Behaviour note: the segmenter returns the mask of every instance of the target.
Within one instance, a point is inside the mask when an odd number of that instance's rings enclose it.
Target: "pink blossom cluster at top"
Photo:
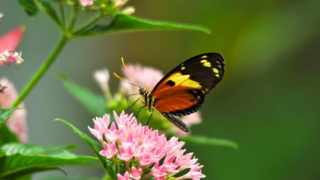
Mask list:
[[[159,70],[155,69],[151,67],[145,67],[138,64],[139,65],[127,65],[128,70],[133,77],[134,77],[138,84],[139,85],[145,89],[150,92],[155,86],[163,77],[163,73]],[[188,126],[201,123],[201,119],[199,111],[194,113],[183,117],[180,119],[188,125]],[[139,88],[123,82],[122,81],[121,85],[124,90],[128,93],[126,94],[137,94],[138,91],[139,93]],[[188,134],[179,129],[174,126],[173,127],[176,133],[177,134],[181,136],[187,135]],[[122,71],[128,81],[132,81],[128,72],[123,68]],[[136,99],[138,97],[132,97]]]
[[[111,122],[109,114],[103,117],[94,119],[94,128],[89,127],[90,132],[103,144],[104,148],[100,153],[102,155],[116,162],[120,162],[116,160],[121,160],[126,164],[127,170],[123,175],[118,173],[118,180],[127,180],[132,179],[136,180],[149,177],[155,177],[155,180],[163,180],[175,177],[176,180],[183,179],[191,179],[196,180],[206,177],[200,172],[203,166],[199,164],[197,158],[193,157],[193,153],[189,153],[185,154],[186,149],[182,149],[184,142],[179,142],[177,137],[173,137],[168,140],[164,134],[160,135],[157,130],[153,130],[148,127],[137,123],[136,118],[131,115],[128,115],[123,112],[118,116],[115,112],[114,115],[115,122]],[[142,176],[142,171],[147,168],[151,168],[151,172]],[[180,172],[187,169],[190,169],[186,173],[177,177],[175,176]],[[128,163],[131,161],[138,162],[136,163]]]
[[[21,41],[24,30],[24,27],[17,27],[6,34],[0,37],[0,65],[1,67],[4,63],[5,64],[9,65],[11,61],[17,64],[21,64],[23,61],[21,52],[16,52],[15,49]]]

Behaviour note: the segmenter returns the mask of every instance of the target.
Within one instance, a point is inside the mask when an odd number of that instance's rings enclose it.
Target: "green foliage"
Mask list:
[[[12,108],[8,109],[0,109],[0,123],[5,122],[11,115],[16,108]]]
[[[188,136],[180,137],[180,139],[186,142],[186,143],[198,145],[205,145],[216,146],[229,147],[234,149],[238,149],[238,144],[230,140],[217,138],[213,138],[201,136],[196,136],[190,135]]]
[[[78,33],[76,36],[96,35],[109,33],[122,32],[142,31],[157,30],[190,30],[204,32],[208,34],[211,33],[209,29],[205,27],[196,25],[191,25],[175,23],[166,22],[149,20],[144,19],[120,13],[116,15],[111,23],[107,25],[98,24],[88,29]]]
[[[8,128],[5,123],[0,123],[0,145],[2,145],[6,143],[17,142],[19,141],[15,134],[11,132]]]
[[[97,158],[89,156],[78,156],[74,154],[67,150],[68,146],[64,147],[48,147],[48,148],[37,145],[15,143],[7,144],[0,147],[0,168],[0,178],[9,179],[13,179],[19,177],[36,172],[42,171],[53,170],[60,170],[57,166],[64,165],[68,165],[91,164],[92,160],[97,160]]]
[[[72,129],[72,131],[76,134],[84,141],[85,141],[92,150],[96,155],[102,163],[105,168],[111,177],[115,177],[115,174],[113,169],[112,164],[110,161],[103,156],[101,156],[99,152],[100,152],[102,148],[101,144],[100,144],[96,141],[91,138],[74,126],[70,123],[62,119],[55,119],[58,121],[63,123],[68,126],[68,127]]]
[[[38,3],[40,8],[50,16],[56,23],[60,24],[60,21],[58,16],[55,10],[50,3],[49,0],[37,0]]]
[[[68,92],[74,97],[83,105],[94,115],[98,116],[102,116],[105,112],[106,111],[105,106],[105,101],[103,97],[95,94],[89,90],[74,83],[69,80],[66,76],[61,73],[55,73],[55,74],[63,83]]]
[[[18,0],[18,1],[21,6],[30,17],[34,18],[37,14],[39,10],[34,0]]]
[[[18,139],[15,134],[10,131],[6,125],[5,121],[8,119],[16,108],[11,108],[9,109],[0,109],[0,145],[7,143],[14,142],[18,142]]]

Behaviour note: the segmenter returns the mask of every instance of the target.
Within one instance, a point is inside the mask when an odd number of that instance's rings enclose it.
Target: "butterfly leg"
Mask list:
[[[126,96],[126,99],[128,108],[126,109],[129,109],[129,98],[130,96],[139,95],[138,93],[136,94],[130,94]]]
[[[135,102],[129,106],[128,107],[126,110],[130,110],[130,108],[132,108],[139,101],[139,98],[135,100]],[[128,105],[130,104],[128,103]],[[127,101],[127,102],[129,102]],[[128,99],[127,99],[128,100]]]
[[[142,106],[141,109],[140,107],[136,116],[136,118],[137,120],[140,113],[140,111],[144,108],[148,106]]]
[[[150,121],[154,111],[154,109],[151,109],[150,112],[151,114],[147,122],[147,126],[149,124],[149,120]]]

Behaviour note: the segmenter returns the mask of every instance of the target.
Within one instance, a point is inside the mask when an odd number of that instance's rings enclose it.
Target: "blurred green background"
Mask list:
[[[207,175],[207,179],[230,180],[239,179],[248,180],[265,179],[279,180],[290,179],[303,180],[320,179],[320,157],[319,152],[320,124],[319,119],[320,93],[320,0],[293,1],[281,0],[244,1],[218,0],[195,1],[191,0],[169,0],[155,1],[141,0],[128,2],[136,8],[136,16],[159,20],[197,24],[208,26],[212,31],[211,36],[198,32],[162,31],[125,33],[75,40],[68,44],[51,69],[25,101],[28,115],[29,142],[34,144],[51,145],[77,144],[81,146],[77,153],[91,153],[85,144],[65,126],[52,120],[56,118],[64,118],[86,132],[88,125],[92,126],[91,115],[76,100],[67,93],[62,84],[51,72],[60,70],[77,83],[99,92],[98,85],[93,81],[92,71],[106,67],[111,71],[120,72],[120,56],[125,57],[127,63],[139,63],[157,68],[166,72],[187,58],[205,52],[221,52],[225,58],[227,65],[224,79],[207,98],[201,110],[203,119],[203,124],[192,127],[193,134],[232,139],[240,145],[239,151],[228,148],[200,146],[188,146],[189,151],[194,151],[199,160],[204,166],[203,172]],[[27,27],[23,40],[19,48],[23,53],[25,61],[17,70],[14,66],[1,68],[0,77],[7,76],[20,91],[54,46],[59,36],[59,30],[43,13],[33,20],[27,17],[16,1],[10,0],[0,0],[0,11],[6,15],[0,21],[0,35],[21,24]],[[103,173],[99,168],[73,167],[67,169],[70,176],[90,176],[101,177]],[[59,171],[38,174],[35,179],[41,179],[50,175],[61,175]],[[118,87],[118,81],[114,77],[111,81],[113,91]]]

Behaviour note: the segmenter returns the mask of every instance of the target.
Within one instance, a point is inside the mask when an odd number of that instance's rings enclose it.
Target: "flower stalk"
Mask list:
[[[51,66],[61,52],[62,50],[70,39],[70,38],[64,35],[62,35],[62,36],[58,42],[58,43],[54,49],[51,53],[48,58],[42,65],[34,75],[32,78],[24,88],[19,95],[19,96],[16,100],[12,105],[11,107],[15,107],[21,103],[30,92],[43,76]]]

